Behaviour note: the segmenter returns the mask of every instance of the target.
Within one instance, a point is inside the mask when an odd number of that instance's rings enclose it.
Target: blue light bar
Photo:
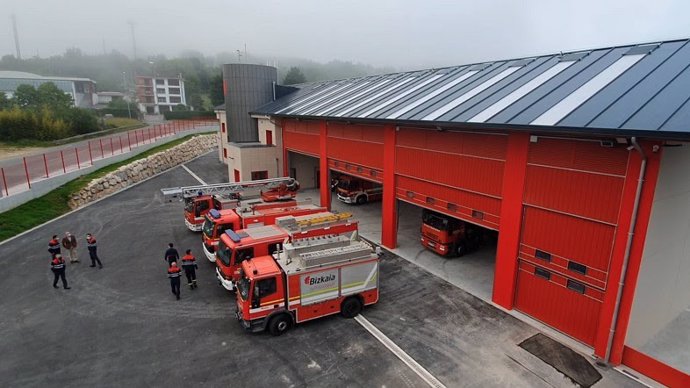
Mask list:
[[[225,232],[233,242],[238,243],[241,241],[241,236],[231,230],[226,230],[226,232]]]
[[[220,218],[221,214],[220,213],[217,209],[212,209],[209,211],[209,215],[213,218],[216,219]]]

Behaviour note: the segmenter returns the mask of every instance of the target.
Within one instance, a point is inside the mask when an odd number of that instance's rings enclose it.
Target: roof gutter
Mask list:
[[[642,160],[638,180],[631,221],[628,233],[621,274],[618,286],[613,318],[610,329],[604,360],[608,364],[610,361],[611,353],[613,341],[619,317],[620,305],[622,298],[622,293],[624,286],[627,273],[633,239],[634,235],[634,231],[637,221],[641,195],[646,173],[647,161],[647,156],[637,142],[636,137],[631,137],[631,145],[628,150],[634,149],[639,153]]]

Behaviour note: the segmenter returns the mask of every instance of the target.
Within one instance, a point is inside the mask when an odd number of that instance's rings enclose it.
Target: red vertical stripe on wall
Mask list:
[[[503,173],[501,210],[500,217],[499,233],[493,290],[493,301],[504,308],[512,309],[514,304],[516,283],[518,248],[519,244],[523,194],[525,184],[526,168],[529,145],[529,134],[517,133],[513,133],[509,135],[505,167]]]
[[[330,196],[331,194],[328,170],[327,153],[327,144],[328,126],[327,121],[323,120],[319,122],[319,154],[320,158],[319,162],[320,176],[320,205],[330,210],[331,206]]]
[[[382,210],[382,245],[393,250],[397,245],[397,223],[396,200],[395,173],[396,130],[394,125],[385,125],[384,130],[383,161],[383,187]]]
[[[637,222],[635,228],[633,242],[631,248],[630,255],[623,293],[619,309],[619,315],[612,347],[611,362],[618,365],[622,359],[625,337],[627,331],[640,269],[648,226],[650,220],[656,186],[660,170],[660,163],[662,155],[660,146],[658,152],[653,152],[654,145],[661,146],[657,143],[645,144],[644,149],[648,157],[647,170],[639,205]]]
[[[638,182],[641,170],[641,156],[633,149],[629,155],[629,160],[621,202],[609,272],[606,291],[599,322],[594,349],[595,356],[605,358],[615,306],[628,237]],[[650,212],[658,171],[658,155],[651,152],[651,147],[643,147],[648,158],[645,182],[640,200],[637,223],[633,242],[640,239],[644,242],[647,224],[649,220],[649,211],[645,216],[643,209],[648,207]],[[636,265],[638,271],[641,258],[641,248],[637,262],[629,260],[628,272]],[[638,236],[641,231],[639,225],[644,225],[643,234]],[[631,298],[628,308],[628,316],[632,301]],[[621,310],[625,307],[621,304]],[[631,260],[633,251],[631,250]]]

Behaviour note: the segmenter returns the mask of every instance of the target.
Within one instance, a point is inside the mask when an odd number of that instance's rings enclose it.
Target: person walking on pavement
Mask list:
[[[169,266],[174,262],[176,263],[179,259],[179,254],[177,250],[172,246],[174,246],[172,242],[168,244],[169,248],[166,251],[163,259],[167,261]]]
[[[56,254],[61,254],[60,243],[60,242],[57,235],[53,235],[51,240],[50,240],[48,244],[49,248],[48,249],[49,253],[51,253],[51,258],[55,257]]]
[[[65,232],[65,236],[62,240],[62,246],[66,249],[71,263],[79,262],[77,254],[77,242],[76,237],[69,232]]]
[[[90,258],[92,263],[89,267],[95,267],[98,262],[99,269],[104,268],[97,254],[97,243],[95,237],[91,233],[87,233],[86,238],[87,244],[87,248],[89,252]]]
[[[184,269],[186,277],[188,282],[188,286],[192,289],[197,288],[196,274],[195,271],[198,267],[195,261],[195,257],[191,253],[191,249],[187,249],[186,254],[182,259],[182,268]]]
[[[180,298],[180,281],[181,271],[176,262],[173,261],[168,269],[168,276],[170,280],[171,288],[172,292],[176,297],[178,301]]]
[[[65,275],[66,270],[65,266],[65,262],[61,255],[62,254],[55,254],[51,261],[51,270],[54,274],[54,278],[53,287],[58,288],[57,284],[59,278],[61,278],[64,289],[68,289],[72,288],[68,286]]]

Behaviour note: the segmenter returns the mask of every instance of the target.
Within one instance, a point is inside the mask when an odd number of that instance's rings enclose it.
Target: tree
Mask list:
[[[298,84],[306,82],[306,78],[302,72],[299,67],[291,67],[285,77],[283,81],[283,85],[291,85]]]
[[[38,96],[38,101],[40,106],[47,107],[53,110],[59,111],[71,108],[73,102],[72,97],[61,90],[52,82],[40,84],[37,90]]]
[[[21,84],[16,89],[13,97],[16,103],[20,108],[25,109],[38,107],[39,103],[39,96],[37,90],[31,85]]]
[[[210,78],[210,82],[209,95],[213,107],[223,104],[225,100],[224,97],[223,83],[222,74],[216,74]]]
[[[5,93],[0,91],[0,110],[7,110],[11,109],[13,105],[12,101],[8,98],[7,97]]]

